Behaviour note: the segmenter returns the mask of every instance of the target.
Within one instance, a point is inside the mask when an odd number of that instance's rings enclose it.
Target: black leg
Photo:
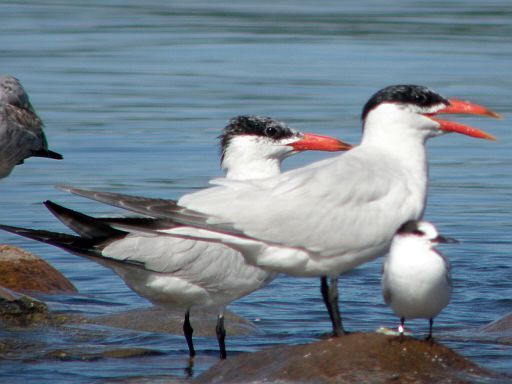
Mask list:
[[[194,349],[192,337],[193,333],[193,329],[190,323],[190,312],[188,309],[186,313],[185,312],[185,317],[183,325],[183,330],[189,350],[189,355],[191,359],[193,359],[195,355],[195,349]]]
[[[400,342],[403,342],[405,329],[405,318],[403,317],[402,316],[400,320],[401,324],[399,328],[400,340]]]
[[[429,333],[427,337],[426,336],[426,340],[432,342],[433,340],[432,331],[433,333],[433,318],[430,318],[429,321]]]
[[[339,310],[338,299],[337,278],[331,278],[331,282],[330,287],[327,281],[327,277],[323,276],[321,279],[321,291],[325,306],[327,308],[332,325],[333,332],[333,336],[340,336],[346,334],[345,330],[343,329],[342,322]]]
[[[329,288],[327,280],[327,277],[323,276],[321,278],[321,288],[320,286],[322,296],[324,303],[329,315],[333,328],[333,333],[334,331],[334,326],[332,310],[329,299]]]
[[[220,359],[226,359],[227,354],[226,351],[225,342],[225,338],[226,334],[224,326],[224,317],[222,312],[219,312],[216,328],[216,332],[220,353]]]
[[[192,378],[194,375],[194,359],[190,358],[189,358],[189,362],[188,366],[184,369],[185,374],[188,378]]]

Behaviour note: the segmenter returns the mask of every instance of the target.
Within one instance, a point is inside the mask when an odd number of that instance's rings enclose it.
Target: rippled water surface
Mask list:
[[[267,1],[256,2],[100,1],[60,1],[4,1],[0,3],[0,72],[18,76],[30,94],[34,106],[44,120],[51,148],[65,155],[65,162],[31,158],[0,183],[0,223],[62,231],[63,227],[40,204],[48,198],[76,209],[99,215],[117,212],[112,208],[66,194],[53,188],[54,184],[65,183],[127,193],[173,198],[206,185],[211,177],[220,175],[216,138],[228,118],[239,114],[256,113],[281,119],[300,129],[334,135],[356,144],[360,137],[359,111],[368,97],[382,86],[399,83],[427,84],[447,96],[473,100],[503,114],[505,121],[469,118],[462,119],[499,137],[496,143],[449,136],[430,141],[430,191],[426,217],[436,223],[443,232],[463,242],[442,249],[452,262],[455,288],[452,302],[435,322],[441,340],[462,354],[491,369],[512,373],[512,347],[475,340],[474,330],[512,311],[512,178],[511,174],[512,4],[508,1],[405,1]],[[98,329],[98,338],[83,346],[146,347],[163,353],[138,360],[108,359],[92,362],[11,360],[2,362],[0,376],[12,381],[79,382],[131,377],[185,377],[186,346],[181,336],[128,331],[104,334]],[[313,340],[329,330],[329,322],[319,295],[318,280],[281,277],[266,288],[229,306],[232,311],[255,323],[261,332],[252,337],[228,337],[228,351],[253,351],[275,343],[298,343]],[[88,315],[105,314],[147,306],[146,302],[131,292],[113,273],[89,261],[7,233],[0,233],[0,243],[15,244],[41,256],[65,274],[79,288],[80,296],[52,298],[54,307]],[[396,320],[381,299],[379,283],[380,259],[349,274],[341,280],[342,309],[347,329],[368,330],[395,325]],[[217,344],[214,338],[197,338],[198,359],[194,374],[202,372],[215,362]],[[295,167],[326,156],[312,153],[287,160],[286,167]],[[43,336],[56,347],[78,342],[51,332]],[[35,336],[28,332],[6,335],[30,342]],[[427,329],[424,321],[411,322],[411,326],[419,334]]]

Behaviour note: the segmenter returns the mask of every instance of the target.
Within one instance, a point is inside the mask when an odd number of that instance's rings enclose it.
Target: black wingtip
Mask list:
[[[5,231],[13,233],[17,233],[16,231],[21,228],[2,224],[0,224],[0,229]]]
[[[59,205],[49,200],[47,200],[43,202],[43,203],[47,209],[52,210],[57,210],[59,206]]]
[[[113,237],[117,238],[126,236],[127,232],[116,229],[110,226],[109,224],[95,218],[62,206],[49,200],[48,200],[43,203],[49,211],[61,221],[65,225],[83,237],[91,239],[105,239]]]

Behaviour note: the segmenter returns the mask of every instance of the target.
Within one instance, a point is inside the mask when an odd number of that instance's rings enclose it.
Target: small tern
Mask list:
[[[403,224],[398,230],[392,241],[389,253],[386,257],[383,264],[381,285],[384,299],[401,321],[399,328],[400,337],[403,337],[405,319],[425,318],[429,320],[429,332],[427,340],[432,340],[433,320],[449,302],[452,290],[452,286],[449,261],[435,249],[436,245],[442,243],[457,243],[455,239],[445,237],[440,235],[433,224],[429,222],[412,220]]]

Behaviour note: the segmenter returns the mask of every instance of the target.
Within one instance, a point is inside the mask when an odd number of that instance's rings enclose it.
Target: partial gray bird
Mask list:
[[[62,159],[62,155],[48,149],[47,141],[43,129],[44,125],[31,104],[28,95],[22,86],[19,80],[12,76],[6,75],[0,75],[0,178],[7,177],[15,166],[23,163],[26,158],[33,157],[45,157],[55,159]]]

